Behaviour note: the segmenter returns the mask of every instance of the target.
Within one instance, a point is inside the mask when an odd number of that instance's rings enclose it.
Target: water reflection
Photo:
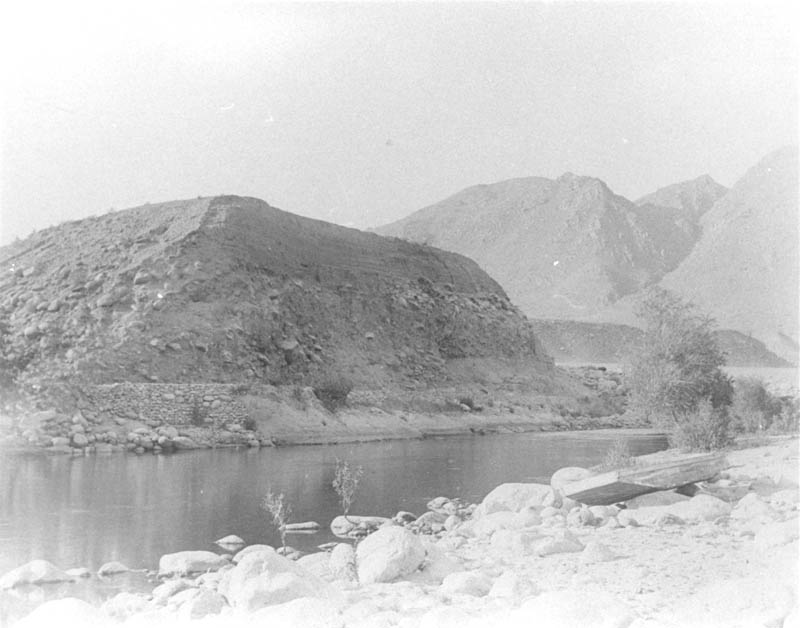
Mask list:
[[[399,509],[421,514],[427,501],[438,495],[457,496],[476,502],[499,483],[511,481],[545,481],[556,468],[569,465],[589,466],[601,460],[615,436],[607,433],[505,435],[256,450],[207,450],[164,456],[109,455],[74,458],[55,456],[6,456],[0,460],[0,573],[35,558],[47,559],[64,569],[83,565],[95,571],[102,563],[116,559],[133,568],[155,568],[161,554],[187,549],[221,550],[212,541],[233,533],[252,543],[280,543],[260,505],[267,488],[284,492],[292,507],[294,521],[317,520],[325,527],[340,510],[331,482],[337,457],[363,465],[365,473],[351,512],[391,516]],[[654,436],[633,436],[628,439],[633,454],[653,452],[666,446],[665,438]],[[291,535],[291,544],[304,550],[333,539],[326,529],[315,535]]]

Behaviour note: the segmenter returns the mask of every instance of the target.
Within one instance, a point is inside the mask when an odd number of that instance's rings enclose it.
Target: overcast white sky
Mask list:
[[[632,199],[668,184],[707,173],[728,186],[771,149],[797,141],[797,16],[788,4],[637,3],[367,4],[99,4],[18,2],[2,8],[3,79],[0,244],[58,222],[145,203],[226,193],[259,197],[287,211],[365,228],[400,218],[470,185],[529,175],[555,177],[567,171],[600,177],[619,193]]]

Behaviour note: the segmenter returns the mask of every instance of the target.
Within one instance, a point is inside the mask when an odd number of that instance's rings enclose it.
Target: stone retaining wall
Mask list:
[[[215,425],[234,424],[243,425],[248,415],[246,409],[236,394],[237,384],[159,384],[137,383],[117,383],[91,386],[84,388],[84,409],[97,413],[106,413],[120,417],[145,421],[158,421],[167,425]]]

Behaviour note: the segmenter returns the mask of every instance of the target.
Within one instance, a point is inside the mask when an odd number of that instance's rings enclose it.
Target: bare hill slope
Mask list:
[[[259,199],[226,196],[148,205],[50,228],[0,250],[0,335],[3,375],[34,391],[54,382],[191,381],[302,383],[325,373],[348,375],[357,385],[405,387],[470,377],[464,363],[519,361],[542,386],[553,382],[552,360],[545,355],[524,315],[512,306],[502,288],[471,260],[456,254],[296,216],[274,208]]]
[[[599,310],[621,298],[657,281],[668,271],[674,269],[692,247],[698,234],[695,226],[683,216],[683,209],[646,207],[641,208],[613,192],[599,179],[566,174],[555,180],[533,177],[475,186],[376,231],[458,252],[473,258],[506,289],[512,300],[531,317],[593,320]]]
[[[661,284],[691,300],[718,320],[719,326],[735,329],[760,339],[772,350],[792,362],[797,363],[799,266],[798,245],[798,176],[797,147],[788,147],[771,153],[745,174],[701,219],[702,235],[695,247],[679,267],[664,277]]]

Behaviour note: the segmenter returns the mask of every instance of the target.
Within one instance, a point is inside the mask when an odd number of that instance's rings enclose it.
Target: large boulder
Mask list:
[[[755,547],[759,550],[763,550],[778,547],[792,542],[796,540],[800,537],[800,528],[798,525],[799,520],[796,518],[790,520],[781,522],[768,524],[761,527],[755,535],[754,539]]]
[[[568,484],[586,479],[595,475],[591,470],[579,467],[565,467],[556,471],[551,477],[550,482],[550,486],[556,491],[563,494],[562,489]]]
[[[379,530],[369,536],[360,543],[356,552],[359,581],[363,584],[379,582],[389,582],[397,578],[411,573],[420,567],[426,556],[424,547],[418,536],[403,527],[387,527]]]
[[[755,493],[749,493],[736,504],[731,513],[731,519],[748,520],[757,523],[768,523],[774,521],[778,518],[778,513],[767,503]]]
[[[271,554],[275,554],[275,549],[271,546],[264,544],[253,544],[255,545],[250,545],[242,549],[235,554],[232,559],[232,563],[238,564],[243,559],[251,554],[259,553],[260,554],[264,553]]]
[[[730,515],[732,507],[729,503],[716,497],[702,493],[696,495],[686,502],[682,502],[676,503],[668,507],[669,513],[687,521],[712,521],[716,519]]]
[[[468,571],[461,571],[452,573],[445,577],[439,589],[442,594],[453,596],[460,596],[465,595],[477,597],[481,597],[487,595],[492,587],[492,582],[484,575],[478,572]]]
[[[164,555],[159,560],[159,576],[184,575],[207,572],[208,571],[216,571],[228,564],[228,560],[220,555],[207,551],[183,551]]]
[[[266,571],[255,577],[247,579],[239,589],[229,594],[228,601],[238,610],[250,613],[268,606],[284,603],[298,598],[309,597],[318,597],[319,589],[315,584],[314,579],[305,577],[288,571],[278,573]]]
[[[147,599],[142,596],[126,592],[121,592],[104,603],[102,609],[108,616],[117,621],[123,622],[130,617],[143,611],[148,608],[149,604]]]
[[[356,555],[353,546],[347,543],[338,543],[332,550],[329,556],[328,568],[333,577],[347,581],[355,581],[357,576],[356,567]]]
[[[548,485],[532,483],[506,483],[495,488],[485,497],[474,514],[475,517],[488,515],[497,512],[507,511],[518,512],[528,507],[545,505],[545,501],[553,497],[553,489]]]
[[[180,605],[178,611],[178,617],[184,621],[201,619],[209,615],[215,615],[220,613],[227,605],[224,597],[215,591],[209,589],[201,588],[195,596]]]
[[[556,529],[550,536],[536,543],[534,550],[537,555],[544,556],[560,553],[579,552],[585,549],[583,545],[570,531],[563,529]]]
[[[35,560],[9,571],[0,578],[0,589],[12,588],[20,585],[29,584],[39,584],[70,581],[72,578],[65,572],[46,560]]]

